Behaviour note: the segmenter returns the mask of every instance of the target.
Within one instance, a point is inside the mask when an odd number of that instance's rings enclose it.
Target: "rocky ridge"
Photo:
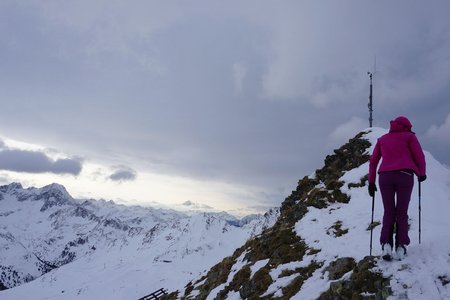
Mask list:
[[[189,282],[184,291],[177,291],[168,296],[167,299],[225,299],[234,297],[245,299],[290,299],[300,291],[304,282],[318,269],[322,269],[329,274],[329,279],[334,281],[325,292],[320,295],[319,299],[359,299],[364,294],[372,295],[376,299],[384,299],[390,294],[389,280],[373,268],[377,265],[373,257],[367,257],[357,262],[352,257],[341,257],[325,266],[324,262],[314,258],[321,250],[305,242],[301,235],[296,233],[295,226],[311,208],[321,209],[326,213],[329,206],[336,203],[349,203],[351,197],[341,190],[345,183],[339,180],[345,172],[361,166],[370,159],[369,150],[371,143],[363,137],[368,132],[362,132],[326,158],[324,167],[315,171],[315,176],[305,177],[299,181],[296,189],[285,199],[280,209],[280,216],[274,225],[247,242],[230,256],[210,269],[204,276],[195,281]],[[329,228],[331,235],[340,236],[346,233],[337,221],[334,228]],[[352,183],[349,188],[366,186],[367,176],[363,176],[358,183]],[[274,277],[280,282],[285,281],[273,289]],[[343,275],[350,272],[351,276],[344,279]]]

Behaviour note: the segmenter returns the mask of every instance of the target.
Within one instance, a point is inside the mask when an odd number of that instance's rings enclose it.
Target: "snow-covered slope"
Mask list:
[[[261,232],[263,228],[270,227],[276,219],[277,211],[272,211],[262,216],[253,216],[240,221],[225,213],[201,213],[188,216],[177,211],[118,205],[112,202],[89,200],[80,201],[72,198],[62,185],[53,184],[39,189],[35,188],[23,189],[19,183],[0,187],[0,283],[9,290],[0,291],[0,299],[25,299],[32,295],[34,299],[96,299],[100,297],[110,299],[136,299],[160,288],[172,290],[183,288],[184,284],[232,252],[249,238]]]
[[[173,211],[115,205],[111,202],[89,200],[82,202],[72,199],[62,186],[53,185],[40,189],[24,189],[18,184],[0,187],[0,264],[6,275],[0,279],[8,287],[39,277],[33,281],[0,292],[0,299],[28,299],[32,294],[34,299],[136,299],[160,288],[165,288],[172,292],[168,299],[432,299],[450,299],[450,205],[450,170],[435,160],[430,153],[426,153],[428,179],[422,185],[422,243],[418,245],[418,192],[416,183],[409,210],[411,243],[406,260],[387,262],[379,259],[380,250],[379,239],[383,211],[379,192],[376,196],[373,236],[373,257],[369,257],[371,209],[371,199],[367,193],[368,160],[376,140],[386,130],[375,128],[361,133],[326,158],[324,167],[300,180],[296,189],[283,203],[279,211],[240,222],[225,214],[200,214],[189,216]]]
[[[408,248],[408,256],[402,261],[385,262],[379,259],[380,251],[379,240],[383,210],[380,194],[376,195],[373,236],[373,257],[369,257],[372,198],[367,193],[368,162],[377,138],[387,131],[383,129],[374,128],[361,133],[326,158],[324,167],[316,171],[314,175],[300,179],[297,189],[282,203],[279,218],[273,227],[267,229],[260,235],[252,239],[196,280],[192,281],[178,293],[178,297],[201,299],[362,299],[450,299],[450,217],[450,171],[434,159],[430,153],[426,153],[428,180],[422,183],[422,244],[418,244],[418,191],[416,182],[409,210],[411,244]]]
[[[435,160],[430,153],[426,152],[427,170],[428,179],[421,184],[421,244],[418,243],[419,236],[418,184],[416,180],[409,209],[409,218],[411,243],[408,249],[408,256],[402,261],[386,262],[380,259],[375,270],[382,272],[383,276],[390,278],[390,285],[395,299],[450,299],[450,234],[448,230],[450,226],[450,171]],[[367,186],[359,188],[349,188],[347,184],[358,183],[368,172],[368,162],[357,168],[349,171],[339,179],[346,184],[340,189],[351,197],[351,201],[347,204],[334,204],[327,208],[330,213],[325,213],[320,209],[311,208],[308,214],[296,224],[295,231],[309,244],[322,250],[313,259],[324,262],[325,267],[337,257],[348,256],[360,262],[370,251],[370,236],[366,229],[370,223],[371,213],[371,199],[367,193]],[[301,299],[316,299],[331,282],[318,271],[305,284],[301,291],[297,296]],[[376,193],[374,222],[382,222],[383,212],[383,206],[380,193]],[[379,241],[381,226],[376,226],[373,231],[373,255],[380,255],[381,249]],[[370,154],[376,142],[376,138],[385,133],[384,129],[375,129],[365,137],[371,142]],[[329,234],[329,229],[339,221],[343,230],[349,232],[337,238],[334,234]]]

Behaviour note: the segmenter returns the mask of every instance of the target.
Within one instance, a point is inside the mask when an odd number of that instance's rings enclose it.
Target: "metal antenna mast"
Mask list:
[[[373,118],[372,114],[373,112],[373,85],[372,83],[373,73],[369,72],[368,73],[370,80],[370,88],[369,101],[368,105],[369,111],[369,122],[370,128],[372,128]]]
[[[372,128],[373,122],[373,83],[372,84],[373,75],[375,75],[376,71],[376,57],[375,55],[374,62],[374,72],[367,72],[368,76],[369,74],[370,82],[370,86],[369,101],[368,105],[369,111],[369,122],[370,128]]]

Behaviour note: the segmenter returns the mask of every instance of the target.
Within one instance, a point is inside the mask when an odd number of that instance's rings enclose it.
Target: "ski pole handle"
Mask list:
[[[419,200],[421,197],[421,181],[419,181],[418,192],[419,196]]]

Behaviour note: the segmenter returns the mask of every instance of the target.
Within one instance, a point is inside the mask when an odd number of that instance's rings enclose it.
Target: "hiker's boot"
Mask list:
[[[384,243],[386,244],[382,244],[382,257],[384,260],[391,261],[392,259],[392,246],[388,243]]]
[[[403,260],[405,257],[407,253],[407,250],[405,245],[400,244],[400,245],[397,246],[396,251],[396,258],[399,260]]]

